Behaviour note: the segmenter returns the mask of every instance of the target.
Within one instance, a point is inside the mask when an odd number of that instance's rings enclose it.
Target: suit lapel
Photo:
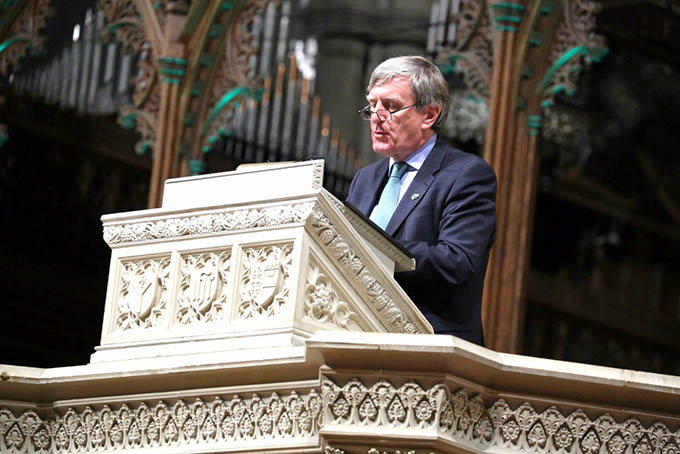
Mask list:
[[[437,142],[418,172],[399,203],[385,230],[389,234],[393,236],[411,212],[420,202],[431,185],[435,178],[435,175],[441,167],[444,156],[443,149],[444,145],[438,140]]]
[[[362,176],[362,180],[367,178],[367,184],[368,188],[365,188],[357,204],[357,208],[367,216],[370,216],[373,209],[378,202],[380,196],[387,179],[389,160],[385,159],[370,172],[366,176]]]

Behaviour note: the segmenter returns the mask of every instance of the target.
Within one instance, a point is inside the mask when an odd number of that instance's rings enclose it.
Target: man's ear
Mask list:
[[[426,107],[422,110],[425,114],[421,128],[424,129],[430,129],[436,122],[441,112],[441,106],[438,104],[432,104]]]

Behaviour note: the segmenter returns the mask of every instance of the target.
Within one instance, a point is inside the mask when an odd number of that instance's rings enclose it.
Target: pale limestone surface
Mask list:
[[[382,454],[478,452],[597,453],[680,453],[680,378],[669,376],[498,353],[450,336],[437,335],[392,278],[392,270],[413,267],[412,261],[321,188],[322,163],[310,161],[282,166],[256,167],[217,176],[170,180],[162,209],[103,216],[105,236],[113,251],[101,344],[88,365],[47,369],[0,365],[0,452],[55,453],[125,452],[144,453],[269,453]],[[236,204],[223,194],[235,178],[242,193]],[[283,197],[276,189],[289,178],[300,179]],[[201,194],[214,193],[207,206]]]

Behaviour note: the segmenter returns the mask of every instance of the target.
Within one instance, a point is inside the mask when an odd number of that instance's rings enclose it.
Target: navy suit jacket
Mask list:
[[[435,333],[452,334],[483,346],[481,311],[482,290],[490,249],[495,241],[496,223],[496,176],[491,166],[477,156],[453,148],[439,137],[434,147],[403,196],[385,230],[416,257],[415,271],[396,273],[394,277],[434,327]],[[359,169],[352,182],[347,200],[368,216],[376,205],[388,177],[389,158]]]

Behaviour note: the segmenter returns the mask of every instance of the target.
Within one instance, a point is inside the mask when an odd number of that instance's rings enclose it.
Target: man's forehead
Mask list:
[[[370,100],[379,98],[383,100],[400,100],[412,94],[412,88],[410,78],[399,76],[377,82],[372,86],[367,95],[367,99]]]

